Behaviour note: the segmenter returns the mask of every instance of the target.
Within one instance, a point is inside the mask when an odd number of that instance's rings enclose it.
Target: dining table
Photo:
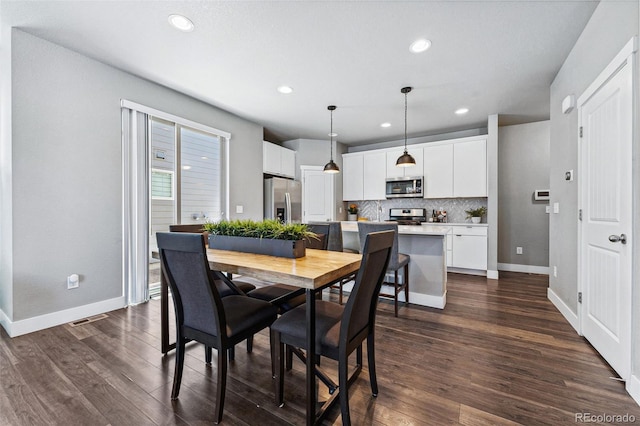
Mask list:
[[[211,269],[223,272],[256,278],[266,282],[287,284],[304,290],[306,298],[306,346],[307,350],[306,363],[306,425],[315,425],[320,419],[316,407],[317,396],[315,356],[311,355],[315,353],[315,331],[316,294],[342,278],[351,275],[359,269],[361,261],[361,254],[311,249],[306,249],[305,256],[298,258],[291,258],[207,248],[206,252]],[[161,283],[161,350],[165,354],[176,346],[169,343],[169,314],[168,285],[162,276]]]

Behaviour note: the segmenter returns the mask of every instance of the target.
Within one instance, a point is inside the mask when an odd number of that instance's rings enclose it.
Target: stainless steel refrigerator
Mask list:
[[[301,194],[302,190],[300,182],[288,179],[273,177],[264,180],[264,219],[277,219],[284,223],[300,223],[302,220],[302,215]]]

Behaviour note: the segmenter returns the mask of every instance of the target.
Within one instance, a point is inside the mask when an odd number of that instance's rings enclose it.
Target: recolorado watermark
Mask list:
[[[597,414],[593,413],[584,412],[580,413],[575,413],[574,421],[577,423],[636,423],[636,418],[634,415],[626,413],[627,414],[617,414],[599,413]]]

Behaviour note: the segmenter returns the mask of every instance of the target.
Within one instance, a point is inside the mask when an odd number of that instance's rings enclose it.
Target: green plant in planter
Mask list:
[[[224,220],[217,222],[210,222],[203,224],[203,229],[207,231],[212,235],[216,235],[246,237],[266,239],[293,240],[301,240],[307,238],[317,238],[317,235],[309,230],[306,224],[284,224],[276,220],[271,219],[260,221],[234,219],[236,220]]]
[[[474,217],[481,217],[486,214],[487,210],[487,208],[483,206],[474,209],[464,210],[467,215],[467,219]]]

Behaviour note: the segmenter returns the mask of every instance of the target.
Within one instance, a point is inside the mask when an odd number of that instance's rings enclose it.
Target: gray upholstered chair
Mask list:
[[[344,249],[343,244],[342,231],[341,222],[335,221],[330,222],[310,222],[309,225],[329,225],[328,239],[327,250],[331,251],[346,252],[356,252],[348,249]],[[331,286],[332,289],[337,289],[339,292],[339,303],[343,304],[343,285],[355,279],[355,274],[353,274],[340,280],[340,281]]]
[[[247,293],[248,296],[272,302],[279,307],[281,313],[285,312],[303,303],[305,299],[303,292],[300,288],[284,284],[277,283],[258,288]],[[307,229],[317,234],[317,238],[308,238],[305,242],[307,248],[326,250],[328,241],[329,225],[324,223],[317,224],[309,224]]]
[[[338,361],[338,389],[343,425],[350,425],[348,387],[355,379],[361,370],[363,354],[362,341],[367,340],[368,369],[373,397],[378,395],[375,362],[374,333],[378,296],[388,265],[394,239],[394,232],[387,231],[368,234],[365,238],[361,265],[356,277],[355,284],[345,306],[333,302],[320,300],[316,301],[316,356],[324,356]],[[273,363],[276,369],[275,392],[277,405],[282,406],[284,395],[284,345],[306,349],[306,306],[302,305],[284,314],[272,324]],[[356,369],[349,378],[348,358],[352,351],[356,351]],[[324,411],[331,402],[327,402],[321,411]],[[307,353],[306,357],[315,355]]]
[[[207,363],[211,363],[211,348],[218,349],[217,364],[217,386],[215,416],[215,422],[220,423],[222,416],[225,396],[227,367],[227,357],[223,355],[230,348],[272,324],[277,315],[277,308],[270,303],[240,295],[231,295],[221,298],[215,282],[222,274],[209,268],[204,241],[197,233],[156,233],[164,275],[171,289],[176,317],[176,353],[173,386],[171,396],[174,400],[178,398],[181,383],[185,353],[185,344],[190,341],[197,341],[205,345]]]
[[[410,255],[398,253],[398,225],[395,223],[376,223],[358,222],[359,237],[361,246],[363,248],[367,233],[388,230],[393,230],[395,234],[393,247],[388,268],[388,272],[394,272],[394,282],[384,282],[384,284],[393,286],[393,293],[379,293],[383,297],[393,298],[394,302],[394,313],[397,318],[398,314],[398,294],[404,291],[405,295],[405,303],[409,304],[409,269]],[[402,281],[399,281],[399,276],[398,271],[402,269]]]
[[[255,289],[255,285],[243,281],[233,280],[225,280],[225,282],[217,281],[216,284],[220,293],[221,297],[232,294],[238,294],[238,290],[245,294]],[[202,229],[202,224],[174,224],[169,227],[170,232],[202,233],[206,246],[207,242],[208,233]]]

